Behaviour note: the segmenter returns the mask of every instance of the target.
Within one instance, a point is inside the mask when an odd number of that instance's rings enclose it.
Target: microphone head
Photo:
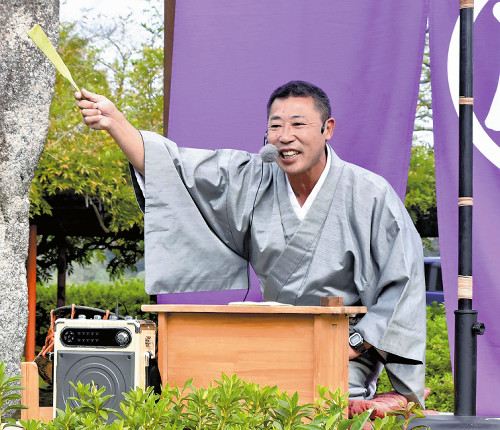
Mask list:
[[[268,163],[276,161],[278,157],[279,153],[276,147],[272,144],[267,144],[261,148],[259,152],[259,154],[263,162]]]

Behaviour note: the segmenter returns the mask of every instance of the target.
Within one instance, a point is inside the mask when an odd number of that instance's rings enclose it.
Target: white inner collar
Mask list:
[[[318,181],[309,195],[306,200],[303,206],[300,205],[297,199],[288,179],[287,175],[285,175],[286,179],[289,200],[295,212],[297,217],[302,221],[305,217],[309,209],[313,203],[327,176],[330,169],[331,163],[331,150],[329,144],[326,145],[327,151],[327,161],[324,169]]]

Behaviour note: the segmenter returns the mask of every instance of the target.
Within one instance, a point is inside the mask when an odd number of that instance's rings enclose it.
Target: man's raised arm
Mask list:
[[[112,102],[102,95],[95,94],[83,89],[81,93],[75,93],[75,97],[78,101],[77,105],[80,109],[82,113],[84,123],[91,128],[97,130],[106,130],[116,142],[129,161],[143,176],[145,172],[145,160],[143,140],[138,130],[134,128]]]

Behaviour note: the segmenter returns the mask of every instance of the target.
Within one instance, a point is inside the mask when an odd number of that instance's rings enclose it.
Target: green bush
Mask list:
[[[453,412],[454,408],[454,388],[449,346],[445,309],[444,304],[438,305],[436,302],[427,307],[427,337],[426,360],[426,387],[430,388],[431,392],[425,403],[426,409],[434,409],[443,412]],[[393,390],[385,371],[384,371],[379,379],[377,392],[384,392]]]
[[[53,430],[60,429],[109,429],[113,430],[126,429],[218,430],[285,429],[309,430],[328,429],[334,430],[361,429],[369,420],[371,409],[350,419],[346,416],[347,404],[347,395],[342,395],[339,390],[333,392],[322,387],[318,387],[319,398],[312,404],[300,404],[297,392],[291,396],[284,392],[280,393],[277,387],[261,387],[254,383],[242,381],[235,374],[231,377],[222,374],[222,379],[207,388],[195,388],[190,380],[181,388],[167,385],[160,396],[153,393],[151,387],[145,391],[139,388],[124,394],[124,400],[120,404],[121,413],[111,422],[110,415],[118,412],[105,407],[105,402],[109,397],[104,394],[105,389],[79,383],[74,387],[78,397],[69,398],[77,402],[78,406],[73,409],[67,406],[65,411],[59,410],[56,418],[51,422],[46,424],[36,420],[20,421],[21,427],[30,430],[43,429]],[[414,404],[409,404],[406,409],[394,412],[383,419],[377,418],[371,423],[372,429],[387,430],[407,428],[409,423],[416,417],[424,416]]]
[[[443,412],[453,412],[454,408],[454,387],[449,346],[445,309],[444,305],[438,305],[435,303],[427,308],[427,339],[426,362],[426,386],[431,388],[431,393],[426,402],[426,408],[431,409],[436,409]]]
[[[5,423],[12,423],[13,419],[8,416],[13,411],[22,409],[26,409],[26,407],[18,404],[18,401],[22,398],[18,391],[24,388],[17,384],[22,377],[18,376],[9,377],[5,372],[5,364],[2,360],[0,363],[0,428],[3,428]]]
[[[120,309],[120,315],[126,315],[137,316],[141,319],[149,319],[157,322],[157,315],[153,313],[145,313],[141,311],[141,305],[151,303],[150,296],[144,292],[144,280],[136,279],[120,279],[109,285],[90,282],[84,285],[68,285],[66,288],[66,305],[72,304],[110,310],[114,312],[117,300],[121,302]],[[50,325],[50,311],[56,308],[56,285],[46,285],[42,284],[37,286],[37,300],[36,323],[37,330],[36,337],[36,346],[38,351],[43,347]]]

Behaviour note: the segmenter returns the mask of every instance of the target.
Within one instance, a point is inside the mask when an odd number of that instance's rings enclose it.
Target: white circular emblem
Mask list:
[[[447,68],[450,93],[457,115],[459,110],[459,34],[460,18],[458,18],[452,34],[449,46]],[[473,118],[473,143],[480,152],[498,168],[500,168],[500,148],[486,132],[474,113]],[[490,129],[496,131],[500,131],[500,78],[499,84],[488,115],[485,121],[485,125]],[[474,22],[482,9],[490,0],[476,0],[474,4]],[[494,16],[500,21],[500,2],[494,6],[493,11]]]

